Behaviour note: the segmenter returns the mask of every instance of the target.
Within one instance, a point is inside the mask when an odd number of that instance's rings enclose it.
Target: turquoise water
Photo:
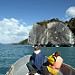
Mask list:
[[[29,45],[0,45],[0,75],[5,75],[5,74],[8,70],[11,65],[15,62],[22,57],[26,55],[29,55],[33,53],[34,49],[34,48]],[[68,64],[75,68],[75,47],[41,47],[40,49],[44,51],[45,55],[48,56],[57,51],[60,51],[61,53],[61,55],[64,61],[64,63]]]

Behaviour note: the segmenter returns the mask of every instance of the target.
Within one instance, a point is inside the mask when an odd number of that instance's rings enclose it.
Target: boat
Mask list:
[[[29,71],[26,65],[27,63],[27,61],[28,63],[31,55],[27,55],[23,57],[17,61],[13,64],[11,66],[8,71],[7,71],[5,75],[27,75],[25,74],[29,73]],[[75,68],[71,67],[71,66],[64,63],[63,63],[60,70],[61,71],[63,75],[75,75]],[[45,62],[46,62],[47,58],[46,56],[45,58]]]

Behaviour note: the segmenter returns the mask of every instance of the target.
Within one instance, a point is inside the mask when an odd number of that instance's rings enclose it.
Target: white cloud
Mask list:
[[[66,10],[65,21],[69,21],[72,17],[75,17],[75,6],[71,6],[73,7],[70,7]]]
[[[71,6],[73,7],[69,7],[66,12],[66,17],[71,16],[71,17],[75,17],[75,6]]]
[[[14,43],[19,42],[27,38],[28,38],[29,32],[31,30],[32,26],[28,26],[24,27],[24,23],[25,24],[27,23],[20,21],[22,20],[18,20],[13,18],[9,19],[5,18],[1,21],[0,22],[0,43]]]

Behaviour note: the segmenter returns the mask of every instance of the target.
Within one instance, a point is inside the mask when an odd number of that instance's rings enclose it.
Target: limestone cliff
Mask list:
[[[74,44],[74,36],[71,31],[67,25],[68,24],[63,23],[63,22],[49,21],[45,21],[40,23],[35,23],[32,28],[29,34],[28,41],[29,44],[33,45],[38,44],[38,45],[42,44],[47,45],[45,44],[51,43],[55,45],[68,44]]]

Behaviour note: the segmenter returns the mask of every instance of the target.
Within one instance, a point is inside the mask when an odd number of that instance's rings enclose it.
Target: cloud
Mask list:
[[[14,43],[19,42],[27,38],[28,38],[29,33],[32,27],[33,26],[25,26],[26,23],[21,21],[22,20],[18,20],[14,18],[9,19],[5,18],[1,21],[0,22],[0,43]]]
[[[65,21],[69,21],[72,17],[75,17],[75,6],[71,6],[73,7],[70,7],[66,10]]]
[[[71,6],[73,7],[69,7],[66,12],[66,17],[71,16],[71,17],[75,17],[75,6]]]

